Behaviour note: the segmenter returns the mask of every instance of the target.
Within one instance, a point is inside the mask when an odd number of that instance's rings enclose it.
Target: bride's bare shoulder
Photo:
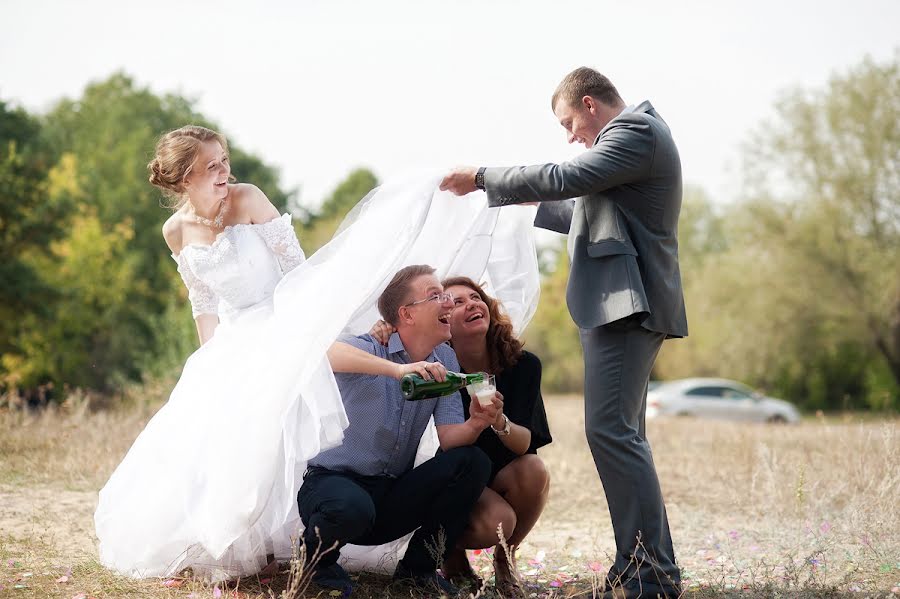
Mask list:
[[[253,223],[263,223],[278,217],[279,213],[263,191],[253,184],[243,183],[238,183],[231,186],[231,197],[235,206],[239,212]]]
[[[183,231],[185,219],[182,209],[179,209],[168,218],[163,225],[162,230],[163,237],[173,254],[179,254],[183,246]]]

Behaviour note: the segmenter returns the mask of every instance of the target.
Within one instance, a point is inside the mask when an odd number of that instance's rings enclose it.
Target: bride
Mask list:
[[[216,581],[257,573],[272,557],[289,558],[301,524],[295,499],[309,458],[340,443],[348,421],[325,352],[341,332],[365,333],[378,318],[375,300],[396,270],[411,263],[431,263],[442,277],[451,273],[487,280],[493,295],[503,300],[520,331],[535,311],[538,284],[529,208],[503,212],[485,207],[487,202],[462,202],[436,190],[441,175],[414,175],[383,184],[358,204],[330,242],[306,261],[287,214],[281,216],[259,188],[233,182],[224,136],[203,127],[187,126],[162,136],[150,165],[150,182],[179,202],[162,231],[187,289],[201,345],[188,359],[169,400],[148,423],[100,493],[95,522],[102,564],[133,577],[168,576],[190,567],[195,575]],[[433,432],[426,432],[419,462],[433,454]],[[366,550],[355,556],[362,563],[384,558]],[[395,546],[382,551],[403,551]]]

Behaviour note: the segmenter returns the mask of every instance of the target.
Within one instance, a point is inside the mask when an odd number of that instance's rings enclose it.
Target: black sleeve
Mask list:
[[[528,453],[536,453],[537,449],[551,443],[552,439],[541,392],[541,382],[542,366],[540,360],[533,354],[527,352],[521,357],[528,360],[526,374],[527,383],[524,390],[527,395],[530,415],[530,422],[519,422],[531,430],[532,435]]]

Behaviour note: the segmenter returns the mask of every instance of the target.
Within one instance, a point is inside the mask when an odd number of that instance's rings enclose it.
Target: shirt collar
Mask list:
[[[406,360],[411,360],[399,334],[396,332],[389,337],[387,349],[389,353],[392,354],[403,353]],[[424,360],[433,362],[438,360],[435,352],[437,348],[434,348]]]
[[[400,337],[399,333],[395,332],[390,336],[388,343],[388,352],[392,354],[402,352],[406,353],[405,347]]]

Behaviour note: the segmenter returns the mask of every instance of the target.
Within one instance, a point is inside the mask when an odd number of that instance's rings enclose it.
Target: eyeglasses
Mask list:
[[[444,293],[434,294],[426,298],[409,303],[404,305],[404,307],[408,307],[423,303],[432,301],[440,303],[452,303],[454,299],[453,294],[446,292],[442,292]]]

